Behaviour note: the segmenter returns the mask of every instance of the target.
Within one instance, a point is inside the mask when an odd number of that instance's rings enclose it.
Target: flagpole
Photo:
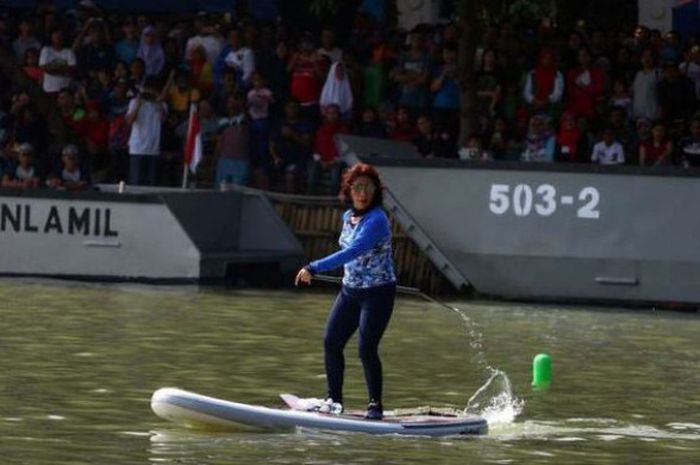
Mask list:
[[[189,171],[189,167],[186,161],[183,164],[183,172],[182,185],[182,189],[186,189],[187,188]]]
[[[190,103],[187,132],[183,156],[183,165],[182,188],[183,190],[187,188],[188,179],[189,175],[189,167],[191,159],[191,148],[192,142],[193,120],[195,108],[194,104]]]

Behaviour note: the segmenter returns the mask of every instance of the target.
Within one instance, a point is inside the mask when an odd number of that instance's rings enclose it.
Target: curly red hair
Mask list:
[[[370,203],[369,208],[374,207],[383,203],[383,187],[378,173],[374,167],[365,163],[358,163],[346,171],[343,177],[342,194],[348,201],[351,197],[351,186],[358,178],[363,176],[366,177],[372,181],[375,187],[374,195]]]

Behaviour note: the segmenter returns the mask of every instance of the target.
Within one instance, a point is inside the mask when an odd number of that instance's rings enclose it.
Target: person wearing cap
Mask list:
[[[78,147],[72,144],[65,145],[61,152],[61,161],[58,165],[48,177],[46,183],[48,187],[53,189],[78,190],[84,190],[88,188],[91,182],[89,172],[85,169],[80,167],[78,159]]]
[[[19,145],[17,149],[18,157],[18,161],[8,163],[8,166],[2,177],[1,185],[4,187],[20,189],[28,189],[38,187],[40,181],[38,169],[34,162],[34,149],[32,145],[28,143],[24,143]]]

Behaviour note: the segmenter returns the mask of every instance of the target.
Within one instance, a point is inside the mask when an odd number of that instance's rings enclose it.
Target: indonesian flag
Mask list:
[[[202,158],[203,154],[201,133],[200,132],[200,122],[198,114],[197,105],[192,103],[190,107],[190,113],[188,123],[187,135],[185,144],[184,159],[185,164],[188,165],[191,172],[196,174],[196,169]]]

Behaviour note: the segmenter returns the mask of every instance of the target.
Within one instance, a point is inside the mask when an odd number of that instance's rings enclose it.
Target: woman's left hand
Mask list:
[[[312,278],[312,274],[305,268],[301,268],[298,272],[295,278],[295,286],[299,286],[300,282],[302,284],[310,285]]]

